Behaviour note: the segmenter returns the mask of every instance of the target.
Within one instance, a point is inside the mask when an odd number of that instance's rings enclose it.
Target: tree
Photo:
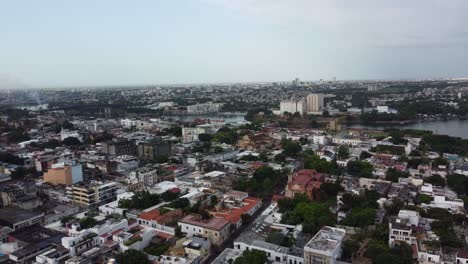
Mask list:
[[[198,135],[198,139],[203,142],[210,142],[213,138],[213,136],[209,134],[203,133]]]
[[[388,253],[389,249],[388,249],[387,245],[380,241],[372,240],[368,243],[368,247],[366,251],[365,255],[373,260],[374,263],[379,263],[377,262],[376,261],[377,257],[380,255]]]
[[[149,264],[150,262],[148,259],[147,255],[140,251],[132,249],[129,249],[124,252],[117,254],[116,259],[117,263],[122,264]]]
[[[280,154],[275,155],[274,159],[276,163],[277,162],[282,163],[286,161],[287,156],[284,154],[282,153],[278,153]]]
[[[78,146],[82,144],[82,142],[76,138],[74,137],[69,137],[65,138],[62,142],[64,145],[69,146]]]
[[[241,256],[237,258],[234,262],[234,264],[262,264],[266,263],[268,259],[266,253],[263,251],[258,250],[254,249],[250,250],[248,249],[243,252]]]
[[[356,209],[352,209],[345,219],[342,220],[340,224],[347,226],[358,227],[362,227],[360,228],[366,227],[373,224],[375,219],[376,214],[376,210],[372,208],[354,208]]]
[[[348,146],[344,145],[340,145],[342,146],[339,146],[337,155],[339,159],[343,160],[344,159],[348,159],[349,157],[349,150]]]
[[[429,177],[424,179],[425,182],[430,183],[433,185],[444,187],[446,185],[445,180],[446,179],[442,178],[439,174],[435,174]]]
[[[366,151],[362,151],[359,158],[360,160],[364,160],[368,158],[372,157],[372,155]]]
[[[296,157],[298,154],[302,149],[301,145],[298,143],[291,140],[283,140],[282,144],[283,150],[283,154],[290,157]]]
[[[398,179],[401,178],[407,178],[409,177],[409,173],[405,171],[401,171],[394,168],[389,168],[386,172],[386,180],[394,182],[398,182]]]
[[[84,229],[85,229],[93,227],[97,224],[97,221],[92,217],[87,217],[80,220],[80,227]]]
[[[160,198],[167,202],[172,201],[176,199],[177,199],[177,198],[179,194],[176,192],[174,192],[170,190],[167,191],[161,194]]]
[[[374,168],[370,163],[363,161],[349,161],[347,164],[347,172],[351,175],[357,177],[372,178],[373,176],[373,172]]]
[[[22,128],[18,128],[10,131],[7,136],[8,143],[16,143],[29,140],[30,138],[28,135],[26,131],[25,132]]]
[[[449,187],[458,194],[461,195],[467,195],[468,193],[468,179],[466,176],[458,174],[452,174],[447,176],[447,186]]]
[[[351,260],[352,257],[354,253],[358,251],[360,247],[360,243],[358,241],[354,240],[345,240],[343,243],[343,249],[342,258],[346,260]]]
[[[420,203],[429,204],[432,200],[432,199],[429,195],[423,194],[419,194],[418,196],[418,200]]]
[[[274,244],[281,246],[288,247],[292,246],[293,242],[293,240],[292,238],[285,235],[282,232],[278,231],[273,231],[269,233],[266,239],[266,242]]]

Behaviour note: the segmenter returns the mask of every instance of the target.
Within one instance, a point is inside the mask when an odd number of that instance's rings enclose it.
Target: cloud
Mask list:
[[[222,8],[230,14],[247,18],[252,23],[269,23],[275,25],[287,25],[308,28],[312,31],[325,32],[331,35],[340,36],[344,39],[354,42],[376,46],[400,46],[404,45],[413,46],[440,45],[446,41],[448,45],[464,45],[468,40],[468,32],[464,29],[468,23],[468,1],[464,0],[200,0]]]

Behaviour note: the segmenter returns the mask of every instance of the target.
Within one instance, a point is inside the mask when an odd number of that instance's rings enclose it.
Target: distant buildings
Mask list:
[[[44,181],[54,185],[60,185],[58,184],[66,185],[70,185],[78,183],[83,181],[83,172],[81,163],[70,164],[62,163],[58,163],[52,165],[50,169],[46,172],[45,172],[43,177]]]
[[[212,113],[219,112],[219,111],[223,104],[210,102],[208,103],[199,104],[191,105],[187,106],[187,112],[193,114],[197,114]]]
[[[322,263],[333,264],[337,263],[337,258],[340,257],[342,252],[341,245],[344,239],[346,231],[342,229],[325,226],[308,242],[304,248],[304,264],[313,264]]]

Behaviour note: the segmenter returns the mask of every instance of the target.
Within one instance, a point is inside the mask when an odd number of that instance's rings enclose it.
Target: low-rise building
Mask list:
[[[346,232],[344,229],[337,228],[325,226],[308,242],[304,248],[304,263],[307,264],[325,263],[332,264],[336,263],[338,258],[341,256],[342,250],[341,246],[345,236]]]
[[[182,232],[186,233],[188,237],[192,237],[196,235],[208,238],[214,244],[219,245],[223,243],[229,236],[230,232],[230,222],[224,218],[218,217],[213,217],[209,219],[204,219],[199,215],[190,214],[192,215],[188,215],[179,221],[178,225],[180,226]]]

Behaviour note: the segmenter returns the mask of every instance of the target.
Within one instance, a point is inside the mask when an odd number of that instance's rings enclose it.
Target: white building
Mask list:
[[[298,100],[300,101],[292,100],[288,100],[284,101],[281,101],[280,104],[280,111],[282,115],[284,112],[288,112],[292,114],[296,113],[297,112],[302,115],[305,113],[306,108],[306,104],[304,100]]]
[[[398,111],[387,106],[377,106],[376,109],[378,113],[397,114],[398,112]]]
[[[389,247],[393,247],[397,241],[401,242],[405,242],[409,245],[415,245],[417,241],[416,237],[414,235],[411,226],[418,226],[420,218],[419,213],[415,211],[405,210],[400,210],[398,216],[390,219],[389,224]]]
[[[138,163],[139,165],[138,159],[132,156],[127,155],[123,155],[115,158],[113,161],[117,163],[117,171],[120,172],[125,173],[129,172],[138,168]]]
[[[81,142],[83,142],[83,138],[82,137],[79,133],[78,131],[72,131],[65,129],[62,128],[61,133],[61,141],[63,141],[67,138],[72,137],[77,139]]]
[[[219,112],[219,111],[223,104],[217,103],[207,102],[209,103],[191,105],[187,106],[187,112],[190,113],[197,114],[210,113]]]
[[[312,141],[314,144],[323,145],[327,144],[328,142],[328,138],[324,135],[313,135],[312,137]]]
[[[142,182],[146,186],[152,186],[157,183],[158,183],[158,175],[157,168],[155,167],[149,166],[145,166],[145,167],[134,170],[129,173],[129,177],[127,178],[127,182],[130,183],[137,183]]]
[[[333,227],[325,226],[308,242],[304,248],[304,263],[306,264],[325,263],[332,264],[336,263],[337,258],[341,257],[342,250],[341,246],[345,236],[346,232],[344,229],[335,228]]]

